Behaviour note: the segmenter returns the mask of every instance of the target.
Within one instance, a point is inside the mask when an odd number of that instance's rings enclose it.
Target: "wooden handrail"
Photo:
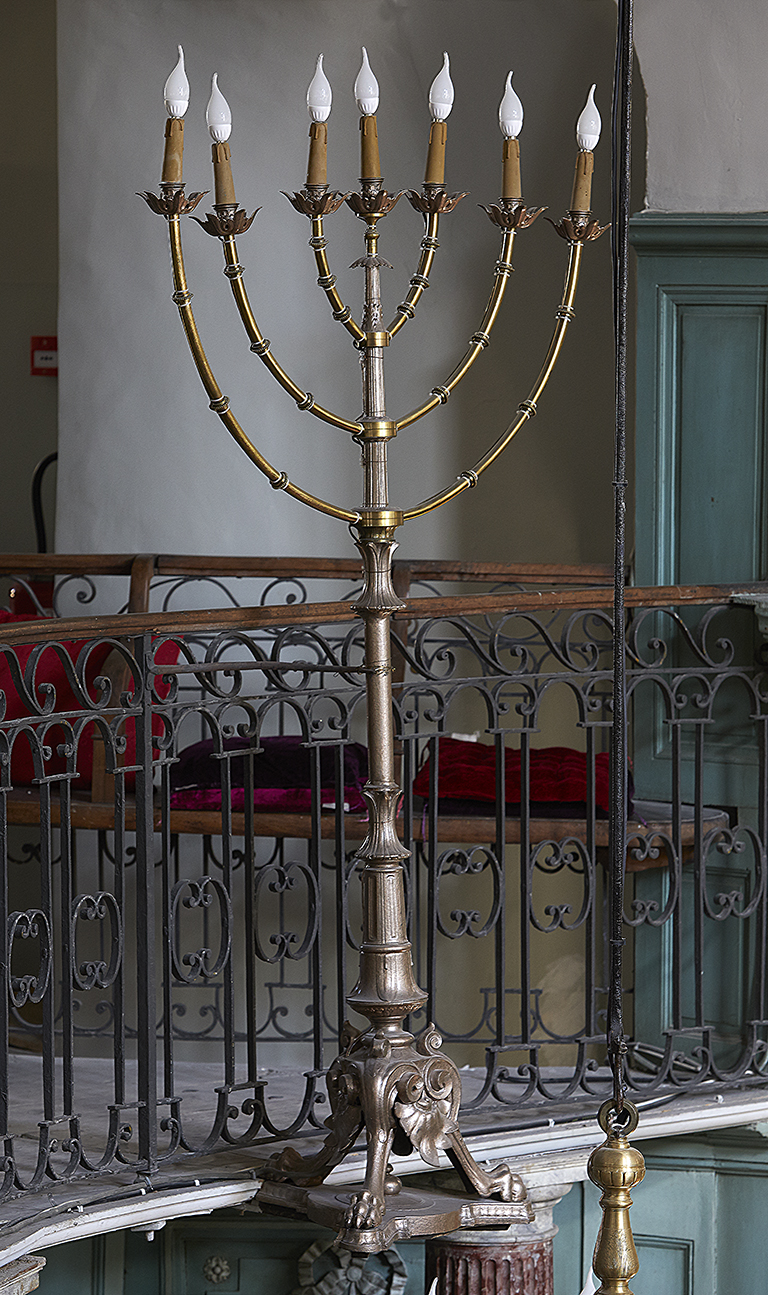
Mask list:
[[[360,559],[354,558],[243,556],[100,554],[0,554],[0,575],[52,576],[73,574],[106,575],[130,575],[137,557],[153,563],[154,573],[159,576],[212,576],[237,578],[284,577],[357,580],[361,573]],[[395,559],[394,567],[410,573],[411,579],[424,579],[490,583],[504,581],[523,583],[610,585],[613,579],[612,568],[605,564],[552,564],[463,561],[456,559]]]
[[[11,645],[72,639],[114,638],[124,639],[147,633],[160,636],[221,632],[296,625],[344,623],[356,619],[353,606],[345,601],[187,611],[130,613],[95,617],[63,618],[0,626],[0,644]],[[612,610],[611,589],[563,589],[409,599],[406,616],[415,620],[447,618],[482,614],[535,613],[545,611]],[[733,596],[746,594],[768,599],[768,581],[730,584],[650,587],[627,588],[624,600],[628,608],[657,608],[727,603]]]

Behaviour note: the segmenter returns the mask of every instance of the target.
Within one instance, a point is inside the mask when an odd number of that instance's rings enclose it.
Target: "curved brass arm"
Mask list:
[[[228,397],[224,396],[215,379],[202,345],[190,303],[192,294],[188,291],[183,259],[179,215],[168,215],[168,220],[174,287],[173,299],[177,305],[193,358],[210,402],[210,406],[219,416],[229,432],[251,460],[264,474],[274,488],[280,489],[308,506],[349,523],[356,523],[360,514],[336,506],[313,495],[290,482],[286,473],[277,470],[252,443],[230,410]]]
[[[280,384],[296,402],[299,408],[332,425],[356,435],[361,431],[360,425],[340,417],[315,402],[312,394],[302,390],[286,373],[271,353],[269,340],[262,335],[252,310],[242,278],[243,268],[239,263],[234,235],[222,237],[226,265],[225,273],[229,280],[236,304],[251,344],[251,349],[261,360]]]
[[[519,416],[497,440],[473,468],[461,474],[453,484],[442,492],[423,501],[414,507],[403,512],[403,521],[426,514],[477,483],[477,479],[502,453],[522,426],[536,414],[538,401],[549,379],[561,349],[569,323],[574,317],[573,305],[578,279],[583,246],[583,242],[571,242],[568,266],[562,300],[556,312],[556,323],[551,342],[542,368],[528,398],[518,408]]]
[[[428,216],[426,231],[420,244],[421,252],[418,266],[410,281],[410,289],[404,301],[399,305],[394,319],[387,329],[391,339],[408,320],[414,317],[416,307],[424,291],[429,285],[428,280],[435,253],[439,245],[437,238],[439,219],[439,212],[431,212]]]
[[[313,250],[318,271],[318,285],[324,290],[333,310],[333,317],[344,325],[356,342],[365,339],[365,333],[352,317],[349,307],[345,306],[336,288],[336,277],[331,272],[325,250],[327,245],[324,232],[322,215],[312,217],[312,235],[309,241]]]
[[[493,288],[479,329],[472,337],[466,353],[445,384],[432,390],[430,400],[397,421],[396,426],[399,431],[415,422],[440,404],[446,403],[451,393],[469,370],[479,354],[489,343],[490,333],[502,302],[508,279],[512,271],[511,263],[515,234],[515,229],[504,231],[500,256],[496,263]]]

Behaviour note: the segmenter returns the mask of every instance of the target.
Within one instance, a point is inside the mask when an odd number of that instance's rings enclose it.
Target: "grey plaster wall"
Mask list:
[[[0,48],[4,57],[0,84],[0,115],[6,127],[0,134],[0,190],[3,194],[3,220],[0,229],[0,388],[2,395],[0,497],[0,550],[35,550],[35,539],[29,493],[34,464],[56,447],[57,409],[57,382],[54,376],[30,376],[30,336],[55,335],[57,312],[56,75],[55,0],[41,0],[33,5],[0,5]],[[47,488],[45,501],[49,524],[52,519],[53,493]]]
[[[330,126],[330,180],[351,189],[358,173],[357,117],[351,91],[364,41],[381,85],[379,128],[385,182],[391,190],[421,184],[428,131],[427,89],[448,49],[457,95],[449,130],[448,184],[471,194],[443,224],[432,289],[388,356],[388,407],[394,416],[415,404],[449,373],[481,318],[498,249],[497,232],[476,205],[498,196],[501,144],[496,117],[505,75],[511,66],[527,113],[521,141],[525,197],[559,215],[568,204],[575,153],[574,124],[592,80],[608,127],[615,18],[614,0],[260,0],[59,0],[61,264],[61,427],[57,546],[62,550],[185,550],[201,552],[350,553],[346,529],[273,492],[209,413],[171,301],[165,225],[133,193],[158,184],[164,120],[162,86],[182,41],[192,87],[184,173],[190,189],[210,187],[210,149],[202,118],[214,69],[234,113],[233,166],[240,202],[263,208],[240,247],[257,316],[279,359],[320,401],[356,418],[360,405],[357,357],[316,285],[306,223],[278,193],[304,183],[307,135],[305,95],[317,52],[324,51],[335,97]],[[495,474],[455,505],[403,530],[402,551],[431,555],[574,561],[610,558],[612,393],[609,249],[607,237],[589,249],[572,334],[537,419],[520,436]],[[548,343],[568,250],[543,218],[519,239],[515,272],[493,345],[449,405],[397,439],[392,448],[393,504],[406,506],[449,482],[503,430],[534,380]],[[275,463],[300,483],[354,507],[360,500],[358,453],[347,437],[298,412],[249,351],[221,272],[220,247],[191,222],[184,223],[188,268],[199,324],[217,376],[247,430]],[[393,313],[415,265],[421,220],[403,201],[385,224],[381,252],[396,268],[385,273],[386,310]],[[331,258],[344,297],[359,307],[361,272],[346,269],[362,252],[361,226],[345,208],[327,222]],[[609,141],[607,128],[597,154],[594,206],[608,219]]]
[[[768,55],[768,6],[760,0],[638,0],[635,12],[635,42],[647,96],[647,207],[671,211],[750,211],[768,208],[768,131],[766,127],[766,70]]]

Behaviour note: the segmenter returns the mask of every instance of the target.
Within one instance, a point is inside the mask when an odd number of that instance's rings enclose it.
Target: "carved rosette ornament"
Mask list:
[[[229,1261],[224,1256],[211,1256],[204,1263],[202,1269],[206,1282],[215,1285],[221,1284],[230,1278],[232,1271]]]

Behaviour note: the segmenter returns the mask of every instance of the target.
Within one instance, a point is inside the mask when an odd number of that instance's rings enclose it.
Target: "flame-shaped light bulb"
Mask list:
[[[444,51],[442,68],[431,84],[429,92],[429,106],[433,121],[445,121],[450,114],[454,101],[454,87],[450,75],[449,55]]]
[[[362,116],[370,116],[376,114],[379,103],[379,86],[376,78],[371,69],[366,48],[362,46],[362,64],[354,85],[354,94],[358,110]]]
[[[499,106],[499,123],[501,131],[505,139],[516,139],[522,129],[524,113],[522,104],[512,85],[512,78],[513,74],[510,70],[507,77],[504,95]]]
[[[317,59],[316,70],[307,90],[307,106],[311,120],[315,122],[325,122],[330,115],[332,103],[332,89],[323,69],[323,55],[319,54]]]
[[[164,88],[164,96],[165,106],[169,117],[173,119],[181,119],[185,114],[189,105],[190,91],[189,83],[185,70],[184,55],[182,46],[178,44],[178,61],[167,79]]]
[[[579,149],[583,151],[593,151],[599,141],[602,123],[601,118],[594,99],[595,84],[591,88],[585,107],[576,123],[576,136]]]
[[[232,114],[228,103],[218,87],[217,72],[212,75],[212,86],[211,95],[206,108],[206,121],[212,140],[217,143],[223,143],[227,141],[231,133]]]

